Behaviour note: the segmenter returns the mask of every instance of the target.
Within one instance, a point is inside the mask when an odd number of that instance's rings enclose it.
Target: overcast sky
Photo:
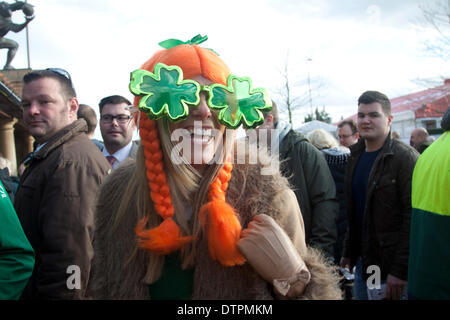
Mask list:
[[[206,35],[210,38],[202,45],[216,50],[237,76],[251,76],[255,87],[266,87],[277,103],[282,104],[278,92],[283,83],[281,73],[287,62],[295,96],[307,96],[307,76],[311,78],[312,104],[325,107],[335,122],[356,113],[356,99],[365,90],[379,90],[392,98],[424,89],[411,80],[419,78],[433,78],[449,74],[449,64],[439,59],[427,57],[422,48],[422,41],[434,34],[418,31],[414,23],[420,16],[419,4],[425,2],[421,0],[372,1],[356,0],[272,0],[184,1],[172,0],[158,1],[136,0],[36,0],[29,2],[35,6],[35,18],[29,25],[31,68],[63,67],[71,73],[80,103],[88,104],[97,109],[100,98],[113,94],[120,94],[132,99],[128,89],[129,75],[160,48],[158,42],[171,38],[187,40],[198,34]],[[27,67],[25,30],[18,34],[10,33],[6,36],[19,42],[20,48],[12,64],[17,69]],[[300,125],[310,108],[308,103],[295,113],[295,126]],[[18,24],[24,20],[21,12],[16,12],[12,18]],[[1,50],[1,59],[5,59],[7,50]]]

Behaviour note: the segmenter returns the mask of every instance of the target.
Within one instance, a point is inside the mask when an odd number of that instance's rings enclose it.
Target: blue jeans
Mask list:
[[[355,273],[355,275],[353,287],[353,292],[354,300],[368,300],[366,279],[364,281],[363,275],[364,269],[363,271],[362,258],[358,257],[356,264]]]

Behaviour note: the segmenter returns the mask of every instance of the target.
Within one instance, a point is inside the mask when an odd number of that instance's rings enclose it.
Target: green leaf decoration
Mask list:
[[[198,34],[190,40],[189,39],[188,44],[192,45],[196,45],[200,44],[204,42],[208,39],[208,36],[202,36],[199,34]]]
[[[187,43],[180,40],[174,39],[168,39],[159,43],[160,46],[166,49],[170,49],[171,48],[182,44],[186,44]]]
[[[185,41],[184,41],[176,39],[169,39],[159,42],[160,46],[166,49],[168,49],[184,44],[194,45],[198,45],[204,42],[208,39],[208,36],[202,36],[199,34],[189,40]],[[208,48],[207,49],[212,51],[218,55],[220,55],[212,49]]]
[[[239,127],[241,123],[247,128],[254,128],[260,125],[264,122],[264,117],[262,112],[269,112],[272,108],[272,103],[267,91],[263,88],[252,89],[251,79],[247,77],[238,77],[230,74],[227,81],[227,86],[219,84],[214,84],[209,87],[209,94],[208,105],[213,109],[219,110],[218,121],[229,128],[235,129]]]
[[[132,72],[129,88],[132,93],[137,96],[142,96],[138,106],[141,111],[145,112],[148,117],[153,120],[165,117],[174,122],[185,119],[189,113],[189,105],[198,105],[200,101],[200,86],[196,81],[190,80],[183,80],[183,74],[181,69],[177,66],[167,66],[162,63],[155,64],[154,73],[145,70],[139,69]]]

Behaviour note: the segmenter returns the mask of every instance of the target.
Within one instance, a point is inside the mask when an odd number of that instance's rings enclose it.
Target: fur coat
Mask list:
[[[136,245],[137,237],[134,231],[138,221],[137,207],[130,202],[126,216],[114,232],[110,232],[112,220],[119,205],[121,194],[135,168],[135,161],[128,161],[113,172],[104,183],[99,199],[95,221],[96,227],[94,238],[94,258],[89,287],[91,297],[95,299],[150,299],[148,284],[144,282],[151,253],[139,249],[136,255],[131,255]],[[316,250],[306,246],[303,221],[295,194],[290,190],[287,180],[278,173],[271,175],[261,175],[261,165],[240,165],[235,163],[226,198],[238,214],[242,227],[246,228],[248,224],[255,215],[264,213],[272,217],[285,230],[304,260],[311,274],[311,280],[300,299],[341,299],[341,292],[338,285],[339,279],[335,268],[327,264],[325,258]],[[275,299],[271,285],[260,277],[248,263],[235,267],[225,267],[210,258],[207,239],[204,235],[196,242],[197,252],[193,284],[193,299],[244,299],[248,300],[261,299]]]

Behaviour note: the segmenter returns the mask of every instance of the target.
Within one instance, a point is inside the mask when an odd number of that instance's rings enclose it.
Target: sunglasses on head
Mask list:
[[[54,73],[65,78],[71,82],[72,81],[69,72],[61,68],[47,68],[46,70]]]
[[[269,112],[272,108],[272,102],[265,88],[252,88],[251,78],[230,75],[227,80],[227,86],[220,84],[202,85],[194,80],[183,80],[183,72],[179,66],[168,66],[162,63],[157,63],[153,73],[146,70],[139,69],[132,72],[129,88],[134,95],[142,97],[138,106],[139,110],[144,112],[151,120],[165,118],[173,122],[186,119],[189,114],[189,106],[194,107],[200,104],[200,92],[204,91],[208,93],[207,103],[209,108],[218,111],[218,121],[229,128],[234,129],[238,128],[241,123],[247,128],[254,128],[264,122],[263,112]]]

